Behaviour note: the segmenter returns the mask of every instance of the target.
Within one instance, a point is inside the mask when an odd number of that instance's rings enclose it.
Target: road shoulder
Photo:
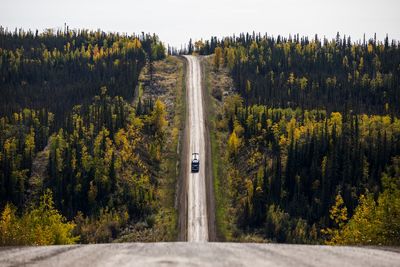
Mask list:
[[[212,128],[210,124],[213,110],[213,105],[209,88],[207,85],[207,69],[205,65],[206,63],[204,57],[201,57],[200,60],[202,80],[202,87],[204,114],[205,129],[206,155],[206,187],[207,208],[208,224],[209,237],[209,241],[213,242],[218,241],[217,236],[216,222],[215,197],[214,186],[213,163],[213,159],[211,143],[210,132]]]

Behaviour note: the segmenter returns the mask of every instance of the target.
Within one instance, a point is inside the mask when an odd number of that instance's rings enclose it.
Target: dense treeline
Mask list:
[[[345,112],[391,114],[396,115],[400,114],[400,57],[400,47],[398,42],[390,41],[387,36],[383,42],[373,39],[355,43],[348,37],[341,38],[338,33],[336,39],[330,41],[326,39],[320,40],[317,36],[312,40],[297,35],[288,38],[257,35],[253,33],[219,39],[213,38],[204,42],[198,41],[193,45],[191,41],[186,52],[196,51],[201,54],[210,54],[215,53],[214,62],[216,70],[221,66],[228,66],[239,93],[244,99],[246,104],[264,104],[272,107],[283,108],[325,109],[329,112],[334,111]]]
[[[53,115],[33,111],[26,109],[19,114],[15,113],[10,121],[7,117],[1,119],[1,149],[0,160],[1,170],[0,174],[1,208],[10,203],[22,213],[32,209],[39,200],[36,196],[42,195],[46,188],[51,189],[50,201],[51,209],[56,208],[69,220],[77,221],[77,234],[81,235],[81,242],[108,242],[115,238],[128,222],[136,222],[145,219],[156,210],[156,196],[157,176],[164,139],[164,132],[166,124],[165,105],[160,101],[144,103],[140,117],[136,115],[136,110],[121,97],[112,98],[106,94],[107,90],[103,86],[101,95],[94,98],[90,106],[75,106],[70,114],[65,118],[64,126],[54,133],[49,134]],[[33,175],[33,162],[43,148],[47,155],[39,162],[45,167],[39,178]],[[15,208],[8,208],[3,211],[10,213]],[[97,230],[100,226],[104,228],[103,232]]]
[[[399,167],[400,143],[400,44],[385,37],[383,42],[373,39],[354,42],[349,38],[339,36],[332,40],[294,36],[287,38],[256,35],[252,33],[220,39],[215,38],[205,41],[190,42],[188,50],[202,54],[214,54],[211,60],[214,73],[225,67],[231,75],[238,95],[224,97],[213,88],[213,96],[225,103],[216,126],[221,132],[226,132],[228,197],[233,213],[234,223],[241,233],[256,234],[264,238],[280,242],[310,243],[325,240],[332,244],[399,244],[399,202],[389,195],[397,196],[400,189],[398,171]]]
[[[4,245],[73,243],[79,240],[83,242],[109,242],[116,238],[122,231],[138,222],[145,221],[155,213],[158,204],[156,193],[160,161],[163,151],[164,133],[167,122],[164,103],[157,101],[138,101],[139,108],[131,104],[141,69],[144,65],[165,57],[165,48],[156,35],[122,35],[117,33],[91,32],[84,30],[46,31],[42,33],[21,31],[9,32],[0,27],[0,115],[0,207],[2,211],[0,226],[0,242]],[[37,221],[43,217],[43,223]]]
[[[68,118],[67,125],[56,134],[51,137],[49,144],[50,153],[49,157],[48,174],[49,179],[45,183],[54,193],[54,201],[61,212],[71,219],[80,212],[85,216],[99,217],[105,212],[113,212],[117,220],[129,220],[134,221],[143,220],[155,210],[155,196],[156,176],[163,137],[165,123],[165,109],[160,100],[150,109],[151,113],[136,117],[134,109],[120,97],[112,98],[103,93],[100,97],[96,97],[93,104],[89,106],[87,111],[78,108],[74,109],[74,113]],[[113,233],[112,238],[115,238],[117,233]]]
[[[49,145],[50,152],[48,170],[50,179],[46,181],[53,190],[56,204],[70,219],[80,211],[86,214],[96,214],[100,208],[107,206],[111,208],[125,209],[131,216],[140,217],[147,209],[151,209],[153,186],[150,182],[148,167],[148,162],[143,162],[143,158],[149,156],[143,153],[139,156],[138,151],[143,138],[141,130],[143,125],[140,119],[134,117],[129,105],[119,97],[113,99],[103,94],[85,111],[75,109],[73,114],[68,119],[68,126],[60,129],[58,133],[52,136]],[[146,152],[145,148],[141,149]]]
[[[53,121],[53,114],[42,110],[40,112],[27,109],[25,109],[19,113],[15,113],[10,118],[4,117],[0,119],[0,145],[1,149],[0,154],[0,193],[1,197],[0,202],[0,206],[3,208],[6,202],[10,202],[21,208],[24,206],[26,199],[26,191],[29,186],[29,177],[31,176],[33,160],[37,152],[43,150],[47,144],[52,129]]]
[[[383,245],[393,245],[398,246],[400,243],[400,157],[394,157],[391,165],[388,166],[382,174],[382,186],[383,190],[377,198],[371,193],[367,192],[359,196],[359,204],[355,210],[353,216],[349,219],[347,208],[340,194],[337,195],[335,203],[330,210],[330,217],[334,223],[333,228],[322,229],[322,233],[328,237],[326,244],[345,244],[358,245],[362,244]]]
[[[218,140],[224,158],[226,179],[220,182],[227,184],[229,189],[225,195],[231,208],[226,209],[228,216],[233,215],[234,234],[254,234],[263,238],[280,242],[311,243],[326,240],[331,244],[399,244],[399,202],[389,194],[398,195],[400,188],[398,177],[400,146],[399,101],[400,92],[399,81],[400,51],[399,43],[385,39],[383,43],[373,39],[368,41],[352,43],[350,38],[337,36],[333,41],[293,37],[288,38],[243,34],[235,37],[190,43],[188,50],[202,54],[214,54],[210,61],[214,74],[220,75],[219,80],[224,80],[222,67],[231,74],[238,95],[226,97],[212,85],[211,92],[216,99],[223,102],[223,108],[216,120],[217,131],[228,133],[225,138]]]
[[[133,97],[134,89],[137,84],[140,71],[147,61],[165,58],[165,48],[155,35],[146,34],[136,35],[123,35],[116,33],[107,33],[99,31],[77,30],[71,30],[67,28],[63,31],[46,30],[42,33],[21,30],[12,32],[0,27],[0,86],[1,90],[0,115],[10,115],[24,108],[40,109],[45,108],[55,114],[57,125],[75,104],[89,103],[94,96],[99,93],[100,86],[107,86],[109,94],[113,96],[121,96],[128,100]]]
[[[225,99],[225,116],[219,124],[222,130],[227,130],[231,133],[227,145],[230,165],[229,178],[232,195],[232,206],[237,208],[237,225],[244,230],[263,228],[264,237],[281,242],[310,242],[319,239],[319,230],[332,224],[329,211],[338,193],[342,196],[348,212],[351,217],[359,202],[359,196],[368,192],[377,196],[382,190],[382,173],[391,163],[393,157],[400,155],[400,120],[389,116],[348,114],[344,116],[338,112],[328,114],[323,110],[275,109],[264,106],[243,106],[239,95]]]

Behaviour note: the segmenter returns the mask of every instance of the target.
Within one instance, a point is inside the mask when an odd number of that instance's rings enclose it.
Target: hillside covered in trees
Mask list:
[[[288,38],[257,35],[253,33],[219,39],[213,38],[204,42],[198,41],[193,46],[190,42],[188,50],[206,55],[215,53],[215,67],[226,66],[231,70],[231,74],[239,92],[243,97],[247,105],[260,104],[281,108],[325,109],[329,112],[333,111],[363,113],[371,113],[400,115],[400,79],[400,44],[394,40],[390,42],[387,36],[383,42],[373,39],[353,43],[350,37],[342,37],[338,34],[335,40],[320,39],[316,36],[312,41],[306,37],[301,38],[297,35]]]
[[[225,134],[218,136],[218,154],[222,159],[217,174],[225,189],[219,192],[228,207],[224,209],[226,218],[233,218],[227,228],[231,229],[230,238],[239,238],[245,234],[255,235],[264,239],[280,242],[304,243],[327,242],[331,244],[400,244],[400,198],[399,162],[400,152],[400,44],[395,41],[389,42],[388,37],[382,42],[375,39],[353,43],[350,38],[337,36],[335,40],[301,38],[297,35],[293,38],[272,37],[252,34],[241,34],[240,36],[196,42],[189,50],[205,55],[214,54],[208,61],[208,70],[219,77],[208,85],[220,108],[214,121],[216,130]],[[236,94],[216,92],[214,83],[225,79],[223,70],[227,70],[233,81]]]
[[[141,106],[139,114],[132,103],[140,72],[145,65],[165,57],[165,48],[156,35],[123,35],[116,33],[93,32],[85,30],[46,31],[42,33],[21,30],[12,32],[0,28],[0,208],[3,212],[0,225],[0,244],[49,244],[81,242],[109,242],[118,237],[123,229],[137,222],[145,222],[156,212],[157,202],[156,190],[158,185],[157,178],[163,144],[166,121],[165,105],[160,101],[139,102]]]
[[[107,86],[109,96],[120,96],[127,100],[133,99],[134,89],[138,82],[139,73],[146,62],[165,58],[165,48],[155,35],[144,34],[127,36],[117,33],[93,32],[86,30],[71,30],[59,31],[48,30],[42,33],[19,30],[13,32],[7,31],[0,27],[0,85],[1,89],[0,116],[9,115],[24,108],[39,109],[43,108],[55,114],[56,118],[63,120],[64,116],[77,104],[90,103],[93,97],[100,94],[100,86]]]

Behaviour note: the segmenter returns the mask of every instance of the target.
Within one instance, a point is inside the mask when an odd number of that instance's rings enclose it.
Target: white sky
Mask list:
[[[335,37],[337,32],[351,36],[353,40],[361,39],[364,33],[369,39],[376,31],[378,39],[383,39],[388,32],[390,39],[400,40],[400,0],[263,0],[203,0],[199,1],[181,0],[100,0],[93,1],[83,0],[0,0],[0,25],[13,30],[15,27],[29,29],[62,28],[65,22],[72,28],[100,29],[106,31],[115,31],[131,33],[149,32],[158,34],[162,41],[178,47],[192,38],[197,39],[203,38],[208,40],[211,35],[220,37],[235,34],[254,31],[263,33],[267,32],[275,36],[279,34],[286,36],[297,33],[313,37],[316,33],[321,37],[325,36],[329,38]]]

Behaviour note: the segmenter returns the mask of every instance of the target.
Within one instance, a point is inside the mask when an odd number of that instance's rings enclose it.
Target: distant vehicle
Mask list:
[[[200,165],[199,157],[199,153],[192,153],[191,170],[191,172],[199,172],[199,163]]]

